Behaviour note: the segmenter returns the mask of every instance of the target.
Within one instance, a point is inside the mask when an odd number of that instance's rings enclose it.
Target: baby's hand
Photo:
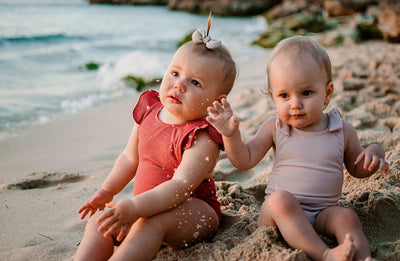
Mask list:
[[[87,201],[82,205],[78,211],[78,213],[82,213],[81,218],[82,219],[84,219],[86,215],[90,212],[89,218],[90,217],[98,210],[96,209],[102,210],[105,208],[105,204],[112,201],[113,197],[113,195],[107,191],[100,189],[94,193],[91,199]]]
[[[238,119],[234,115],[229,103],[224,97],[219,104],[219,101],[214,101],[212,106],[208,107],[208,111],[212,117],[209,116],[205,119],[211,124],[223,135],[227,137],[232,136],[238,127],[239,123]]]
[[[364,161],[363,168],[369,171],[375,171],[377,170],[382,171],[385,173],[387,172],[389,165],[381,155],[385,153],[383,151],[380,146],[376,144],[372,144],[365,149],[359,154],[354,163],[356,165],[362,161],[364,158]]]
[[[102,223],[98,229],[99,232],[103,232],[103,236],[106,237],[113,235],[118,235],[116,239],[121,242],[125,238],[128,233],[130,228],[135,221],[140,217],[137,211],[134,203],[132,199],[124,199],[118,201],[107,204],[108,210],[104,211],[97,220],[98,223]]]

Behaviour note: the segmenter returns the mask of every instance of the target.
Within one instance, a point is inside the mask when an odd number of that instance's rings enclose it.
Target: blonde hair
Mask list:
[[[228,49],[221,44],[221,45],[213,49],[207,48],[205,44],[199,44],[192,42],[194,41],[189,41],[184,44],[179,48],[189,48],[190,52],[199,56],[205,57],[210,59],[212,64],[212,59],[216,59],[223,63],[223,75],[224,73],[223,81],[223,85],[221,89],[221,94],[229,94],[233,87],[237,72],[235,63]]]
[[[318,65],[322,68],[326,75],[327,79],[327,83],[332,81],[332,72],[330,59],[327,53],[323,47],[319,44],[308,37],[304,36],[294,36],[285,39],[279,42],[272,52],[269,58],[267,65],[268,92],[271,92],[271,88],[270,73],[272,63],[274,59],[282,53],[288,51],[292,54],[300,56],[305,55],[310,55],[314,58]]]

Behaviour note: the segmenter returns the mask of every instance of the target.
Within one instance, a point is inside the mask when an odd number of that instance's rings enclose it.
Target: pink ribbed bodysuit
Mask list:
[[[311,223],[314,224],[315,219],[320,211],[329,206],[336,205],[341,196],[343,180],[344,143],[343,124],[340,114],[335,108],[328,113],[329,121],[329,125],[326,130],[319,132],[311,132],[303,131],[287,125],[277,117],[276,126],[276,147],[274,153],[274,163],[272,171],[269,177],[266,193],[267,197],[277,190],[285,190],[292,193],[299,201]]]

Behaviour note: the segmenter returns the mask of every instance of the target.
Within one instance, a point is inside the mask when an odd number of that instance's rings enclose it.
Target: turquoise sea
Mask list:
[[[170,11],[166,7],[140,6],[90,5],[86,0],[0,0],[0,140],[10,134],[33,125],[46,123],[53,120],[60,115],[78,113],[84,110],[127,95],[137,95],[136,91],[126,88],[120,79],[129,74],[150,78],[161,77],[176,49],[176,44],[185,34],[200,27],[205,28],[207,23],[207,16],[191,14],[178,11]],[[265,20],[260,16],[245,18],[232,18],[214,17],[210,34],[224,43],[231,52],[237,63],[245,62],[260,55],[264,50],[250,44],[266,26]],[[84,64],[94,62],[100,64],[99,69],[92,71],[83,69]]]

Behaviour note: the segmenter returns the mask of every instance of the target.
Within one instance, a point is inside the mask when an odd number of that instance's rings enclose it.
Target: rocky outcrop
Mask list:
[[[324,1],[300,0],[285,0],[280,4],[275,6],[263,14],[268,22],[268,27],[254,43],[267,48],[272,48],[279,41],[289,36],[296,35],[305,35],[318,33],[318,41],[325,46],[335,46],[343,44],[358,42],[371,39],[383,39],[390,42],[400,43],[400,3],[387,0],[382,1],[366,0],[328,0]]]
[[[383,39],[390,42],[400,43],[400,2],[388,0],[89,0],[90,3],[105,4],[156,5],[165,5],[172,10],[180,10],[193,13],[208,14],[211,10],[214,15],[225,16],[247,16],[263,14],[268,21],[268,28],[255,43],[268,48],[273,47],[277,41],[292,35],[327,32],[322,34],[323,39],[321,41],[328,45],[335,45],[347,42],[354,42],[371,39]]]
[[[329,16],[336,16],[351,15],[360,12],[364,13],[370,5],[376,5],[381,1],[373,0],[327,0],[323,3],[326,11]]]
[[[391,42],[395,42],[400,43],[400,1],[395,4],[388,2],[384,2],[380,3],[378,8],[370,10],[370,14],[377,16],[378,25],[377,25],[382,34],[384,39]]]
[[[125,5],[166,5],[168,1],[169,0],[90,0],[88,1],[92,4],[106,4]]]
[[[226,16],[248,16],[260,14],[271,8],[273,6],[283,1],[281,0],[221,0],[217,1],[213,0],[169,0],[167,5],[169,9],[174,10],[181,10],[194,13],[208,14],[211,10],[215,15]]]
[[[192,13],[207,14],[211,11],[216,15],[223,16],[249,16],[261,14],[273,6],[282,2],[282,0],[89,0],[90,3],[95,4],[135,5],[165,5],[172,10],[179,10]]]
[[[400,43],[400,2],[386,1],[361,0],[355,1],[335,0],[337,1],[327,1],[324,3],[325,11],[328,16],[335,16],[336,14],[342,16],[347,13],[350,14],[348,21],[351,21],[344,25],[351,28],[350,33],[358,38],[354,40],[383,39],[390,42]],[[334,12],[326,7],[334,2],[342,4],[343,9],[337,8],[336,11],[341,10],[341,12]],[[351,2],[346,4],[346,2]]]

